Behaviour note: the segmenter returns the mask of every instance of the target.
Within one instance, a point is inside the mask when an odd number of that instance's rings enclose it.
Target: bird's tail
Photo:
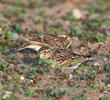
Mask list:
[[[24,49],[28,48],[29,44],[30,43],[27,43],[22,46],[13,50],[11,50],[5,53],[7,55],[14,54],[19,52]]]
[[[88,57],[90,58],[83,56],[85,57],[81,57],[77,59],[72,63],[73,67],[69,67],[72,68],[74,70],[78,68],[80,65],[85,64],[89,61],[96,61],[96,60],[100,58],[98,57]]]

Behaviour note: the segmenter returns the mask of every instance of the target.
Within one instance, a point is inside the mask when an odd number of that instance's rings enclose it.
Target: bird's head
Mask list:
[[[43,59],[47,59],[51,57],[52,53],[51,49],[48,47],[42,47],[39,51],[40,58]]]
[[[57,36],[61,37],[60,38],[66,41],[67,41],[71,42],[72,40],[72,38],[64,34],[62,34]]]

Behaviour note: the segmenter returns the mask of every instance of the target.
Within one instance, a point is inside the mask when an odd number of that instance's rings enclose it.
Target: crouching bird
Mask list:
[[[62,34],[64,35],[56,35],[48,34],[46,35],[42,35],[34,37],[27,38],[23,37],[22,38],[26,43],[15,49],[13,52],[14,53],[18,52],[24,49],[28,48],[32,49],[36,51],[39,51],[40,48],[46,46],[52,49],[54,48],[63,47],[67,44],[68,44],[67,47],[68,48],[69,48],[73,41],[69,36]]]
[[[78,68],[81,64],[87,61],[96,60],[97,57],[92,57],[83,55],[77,54],[68,49],[64,48],[54,48],[52,49],[48,47],[42,47],[41,49],[40,47],[39,54],[40,58],[44,60],[46,59],[50,59],[50,60],[53,64],[53,66],[57,65],[62,67],[66,65],[69,66],[69,65],[73,65],[74,66],[69,68],[75,69]],[[78,62],[76,66],[75,63],[75,62]]]

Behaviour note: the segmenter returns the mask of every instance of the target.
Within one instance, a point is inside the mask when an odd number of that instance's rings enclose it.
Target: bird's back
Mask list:
[[[60,47],[64,45],[63,41],[61,41],[59,37],[54,35],[47,35],[43,36],[43,42],[47,44],[49,44],[47,45],[51,48],[55,48]]]

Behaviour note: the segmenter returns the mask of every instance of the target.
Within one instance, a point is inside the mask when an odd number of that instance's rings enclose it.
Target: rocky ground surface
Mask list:
[[[14,0],[1,0],[0,3],[0,100],[60,100],[110,100],[110,1],[108,0]],[[71,37],[74,41],[72,44],[72,51],[87,55],[100,56],[100,59],[98,59],[94,62],[89,62],[85,65],[81,65],[78,69],[74,70],[68,70],[68,68],[55,67],[51,67],[48,63],[39,58],[39,54],[33,50],[27,49],[23,50],[18,53],[8,55],[4,54],[22,45],[21,38],[23,36],[27,37],[36,36],[40,34],[66,34]]]

